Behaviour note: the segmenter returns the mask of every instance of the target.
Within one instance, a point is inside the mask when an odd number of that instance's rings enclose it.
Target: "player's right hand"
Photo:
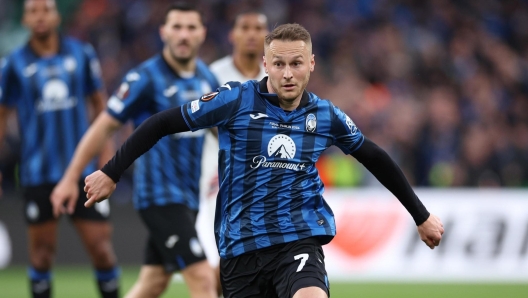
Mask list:
[[[85,178],[85,185],[84,190],[87,194],[87,198],[88,200],[84,203],[85,207],[92,207],[95,203],[100,202],[108,198],[112,194],[116,187],[116,183],[112,179],[102,172],[103,171],[98,170]]]
[[[52,192],[50,199],[53,209],[53,213],[56,218],[63,214],[73,214],[79,194],[78,184],[76,180],[67,179],[66,177],[63,177],[55,187]]]

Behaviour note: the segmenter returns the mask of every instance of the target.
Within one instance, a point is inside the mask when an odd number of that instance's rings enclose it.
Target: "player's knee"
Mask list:
[[[115,265],[116,261],[116,257],[114,253],[111,241],[108,239],[99,239],[98,241],[94,241],[88,244],[88,249],[90,253],[95,264],[95,268],[111,268]]]
[[[216,292],[217,290],[216,284],[216,280],[214,272],[206,262],[205,264],[201,264],[197,266],[192,266],[183,271],[185,278],[189,285],[194,285],[192,286],[201,292]]]
[[[55,245],[51,243],[41,242],[34,245],[33,246],[30,251],[30,259],[32,266],[38,270],[44,271],[49,270],[52,266],[53,261],[55,253]]]
[[[159,297],[166,289],[168,285],[170,279],[170,275],[168,276],[169,277],[160,275],[161,276],[149,276],[148,280],[144,279],[139,279],[140,286],[143,290],[140,292],[146,293],[146,297]]]

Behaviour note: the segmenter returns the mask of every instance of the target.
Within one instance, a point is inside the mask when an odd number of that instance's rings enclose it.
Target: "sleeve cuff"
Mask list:
[[[112,179],[115,183],[119,182],[120,178],[121,175],[117,173],[118,172],[112,170],[110,166],[107,164],[105,164],[101,170],[102,172]]]
[[[430,214],[427,210],[424,210],[424,211],[417,215],[413,216],[413,218],[416,224],[416,226],[418,226],[422,224],[429,218]]]

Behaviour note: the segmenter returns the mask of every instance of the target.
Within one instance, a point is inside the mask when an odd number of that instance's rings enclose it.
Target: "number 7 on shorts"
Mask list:
[[[305,265],[307,260],[308,260],[309,256],[307,253],[302,253],[304,254],[299,254],[294,256],[295,261],[296,260],[301,259],[301,261],[298,267],[296,272],[298,272],[302,270]]]

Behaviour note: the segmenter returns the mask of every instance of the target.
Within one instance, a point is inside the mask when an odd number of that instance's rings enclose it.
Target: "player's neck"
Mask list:
[[[165,60],[173,70],[177,73],[185,73],[194,72],[196,67],[196,59],[194,58],[189,59],[186,63],[177,60],[170,54],[170,50],[166,47],[165,46],[162,53],[163,57]]]
[[[51,56],[57,54],[60,48],[59,35],[57,32],[52,32],[51,34],[43,38],[34,36],[30,37],[29,44],[32,50],[39,56]]]
[[[293,101],[286,101],[280,98],[277,93],[274,89],[268,77],[266,85],[268,89],[268,93],[273,94],[277,94],[280,108],[281,108],[286,111],[292,111],[296,109],[299,105],[303,94],[303,92]]]
[[[238,71],[245,77],[250,78],[257,78],[261,71],[260,66],[261,68],[262,55],[245,55],[238,52],[234,52],[232,58],[233,56],[233,62]]]

